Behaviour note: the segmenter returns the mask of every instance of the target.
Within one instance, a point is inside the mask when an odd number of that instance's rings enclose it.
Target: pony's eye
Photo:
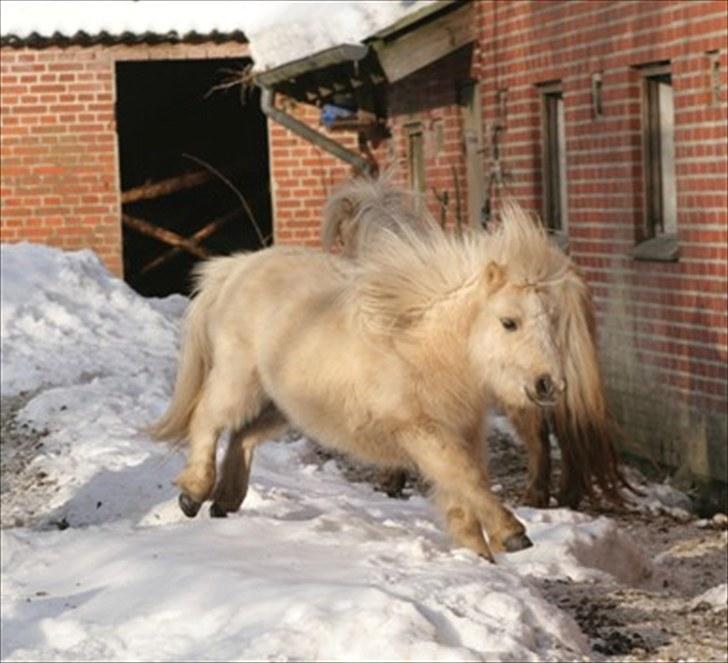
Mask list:
[[[516,331],[519,325],[517,321],[511,318],[502,318],[501,323],[504,328],[505,329],[510,332]]]

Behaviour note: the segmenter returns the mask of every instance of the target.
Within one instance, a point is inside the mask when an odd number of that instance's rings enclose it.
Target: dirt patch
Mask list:
[[[34,467],[34,460],[45,453],[44,439],[50,432],[46,430],[38,430],[19,420],[18,413],[35,394],[22,391],[18,396],[3,397],[0,403],[0,494],[3,506],[0,512],[0,527],[25,526],[36,521],[36,514],[47,500],[49,495],[56,489],[55,481],[42,470]]]

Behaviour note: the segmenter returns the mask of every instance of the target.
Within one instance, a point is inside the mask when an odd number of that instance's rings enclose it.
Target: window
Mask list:
[[[645,239],[655,238],[664,235],[675,235],[677,228],[677,205],[675,167],[673,90],[669,64],[656,67],[644,69],[643,117],[644,168],[645,188]]]
[[[425,192],[426,185],[425,180],[424,143],[424,138],[421,124],[415,124],[408,127],[407,137],[408,143],[408,164],[410,180],[410,185],[414,192],[421,194]]]
[[[543,135],[543,219],[549,230],[567,232],[568,213],[566,171],[566,146],[563,93],[559,83],[542,87]]]

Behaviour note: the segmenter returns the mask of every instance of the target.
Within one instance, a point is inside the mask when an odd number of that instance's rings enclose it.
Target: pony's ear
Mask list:
[[[489,292],[494,292],[502,286],[505,280],[505,272],[502,266],[495,262],[491,261],[486,266],[483,271],[482,280],[484,285]]]

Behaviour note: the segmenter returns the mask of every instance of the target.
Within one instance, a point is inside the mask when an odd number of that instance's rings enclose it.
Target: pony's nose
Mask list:
[[[535,384],[535,391],[537,396],[542,399],[547,400],[553,398],[555,394],[555,386],[550,374],[544,373],[537,378]]]

